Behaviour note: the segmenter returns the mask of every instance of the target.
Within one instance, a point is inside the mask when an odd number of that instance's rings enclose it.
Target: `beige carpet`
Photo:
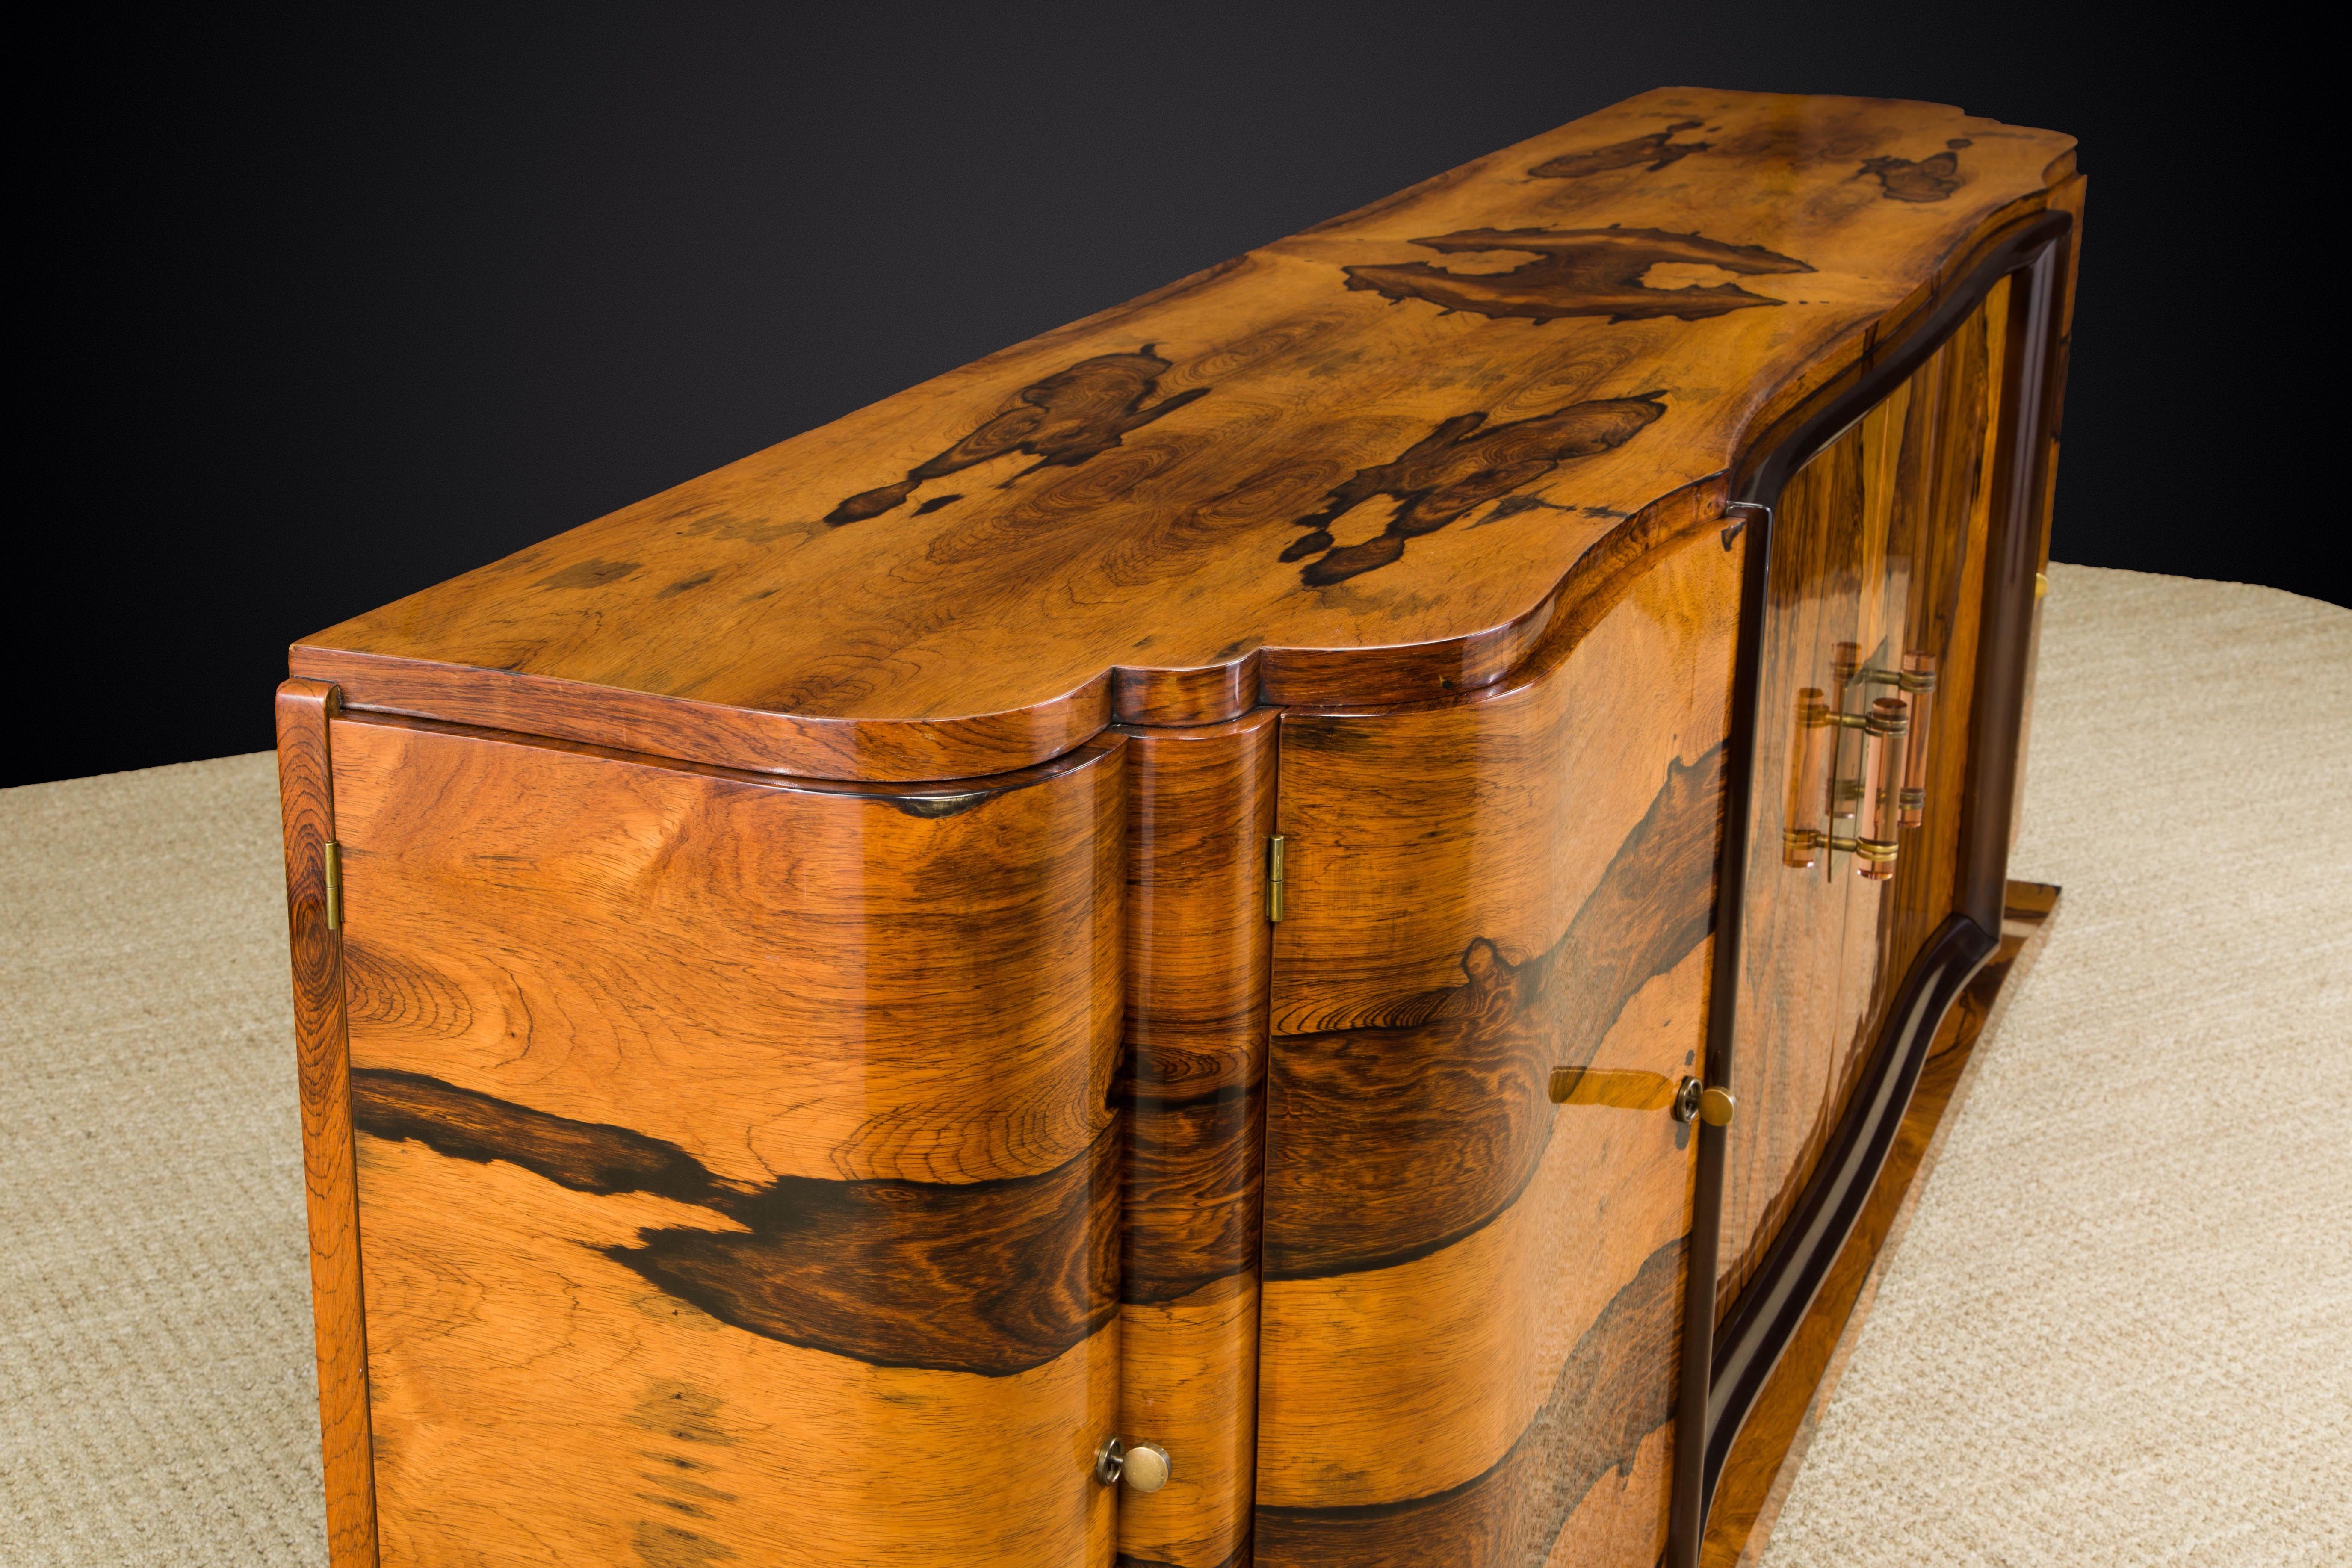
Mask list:
[[[2058,1563],[2352,1564],[2352,613],[2267,589],[2080,568],[2053,569],[2017,873],[2065,889],[2047,947],[1989,1047],[1763,1556],[1767,1568]]]
[[[101,1565],[324,1565],[325,1555],[274,760],[267,753],[1,792],[0,798],[0,1563]]]
[[[2352,614],[2264,589],[2063,567],[2054,569],[2020,873],[2067,888],[2054,935],[1986,1057],[1771,1541],[1769,1568],[1853,1565],[2352,1563]],[[82,1565],[324,1563],[272,769],[262,755],[0,793],[0,1563]]]

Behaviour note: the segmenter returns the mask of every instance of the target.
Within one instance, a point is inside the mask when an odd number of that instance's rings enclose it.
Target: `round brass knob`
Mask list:
[[[1706,1089],[1699,1100],[1699,1118],[1709,1125],[1718,1127],[1727,1126],[1732,1121],[1736,1109],[1736,1099],[1728,1090],[1719,1087]]]
[[[1171,1473],[1171,1462],[1165,1449],[1154,1444],[1143,1443],[1132,1446],[1126,1450],[1121,1477],[1133,1490],[1147,1494],[1158,1491],[1167,1484]]]

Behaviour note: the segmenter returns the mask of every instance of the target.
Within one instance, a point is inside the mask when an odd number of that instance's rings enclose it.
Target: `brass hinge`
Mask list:
[[[325,913],[327,929],[339,931],[342,922],[342,881],[341,847],[338,841],[327,840],[323,847],[323,860],[325,892]]]
[[[1285,856],[1286,838],[1278,833],[1268,839],[1267,875],[1267,912],[1270,922],[1281,922],[1285,917]]]

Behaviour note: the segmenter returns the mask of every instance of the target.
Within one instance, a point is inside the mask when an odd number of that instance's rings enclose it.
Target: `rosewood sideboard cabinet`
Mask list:
[[[330,1535],[334,1564],[1307,1568],[1697,1563],[1751,1418],[1885,1166],[1926,1058],[2002,933],[2083,191],[2069,138],[1913,102],[1670,89],[1643,95],[1024,343],[296,645],[277,700]]]

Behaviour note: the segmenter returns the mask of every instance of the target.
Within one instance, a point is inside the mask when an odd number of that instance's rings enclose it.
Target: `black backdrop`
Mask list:
[[[1925,8],[1260,4],[1246,6],[856,8],[706,5],[215,16],[171,33],[85,37],[57,51],[57,113],[33,140],[35,179],[55,204],[50,284],[18,303],[61,352],[36,375],[23,466],[15,586],[8,784],[262,749],[289,640],[522,546],[973,358],[1652,86],[1672,83],[1928,99],[2079,136],[2092,187],[2055,546],[2062,561],[2265,583],[2342,601],[2321,547],[2333,479],[2291,475],[2287,455],[2327,450],[2303,370],[2335,328],[2325,258],[2282,243],[2296,221],[2333,205],[2332,151],[2294,128],[2295,49],[2208,17],[2193,34],[2119,10],[2080,24],[2025,4]]]

